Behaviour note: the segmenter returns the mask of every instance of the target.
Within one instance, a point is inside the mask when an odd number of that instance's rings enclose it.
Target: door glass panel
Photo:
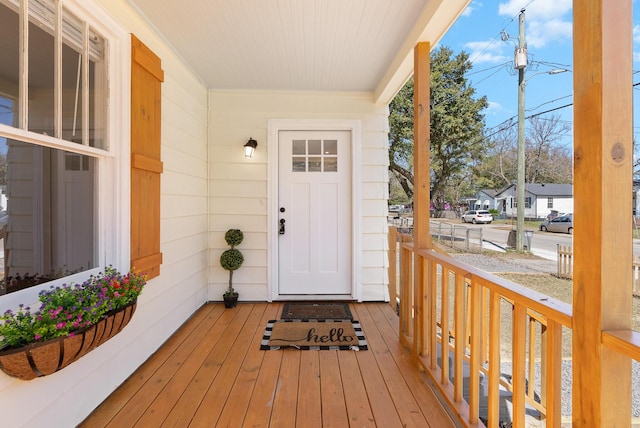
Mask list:
[[[321,148],[321,140],[310,140],[308,141],[309,153],[311,155],[319,155],[322,153]]]
[[[337,155],[337,140],[325,140],[324,143],[324,154],[327,155]]]
[[[325,157],[324,162],[324,171],[327,172],[337,172],[337,157]]]
[[[320,157],[309,157],[309,172],[321,172],[322,170],[322,158]]]
[[[292,143],[292,154],[297,155],[305,155],[306,153],[306,141],[304,140],[293,140]]]
[[[292,162],[292,172],[306,172],[306,158],[304,157],[293,157]]]

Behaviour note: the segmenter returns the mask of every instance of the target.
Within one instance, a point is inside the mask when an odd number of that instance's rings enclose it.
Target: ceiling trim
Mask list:
[[[374,93],[374,102],[379,105],[389,104],[393,98],[406,82],[413,74],[413,49],[420,42],[430,42],[432,50],[469,4],[472,0],[431,0],[426,4],[413,27],[379,83]]]

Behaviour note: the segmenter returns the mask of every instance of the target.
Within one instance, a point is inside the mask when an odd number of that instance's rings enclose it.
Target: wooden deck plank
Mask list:
[[[140,396],[152,396],[154,400],[151,404],[137,414],[141,419],[141,426],[148,426],[152,422],[160,424],[159,420],[170,411],[176,401],[180,397],[203,363],[211,350],[220,339],[222,330],[234,317],[233,313],[226,312],[220,307],[221,315],[214,320],[209,318],[208,328],[202,328],[200,334],[191,338],[188,345],[185,343],[182,348],[193,351],[188,353],[186,359],[182,360],[171,358],[164,367],[172,372],[162,375],[166,377],[171,376],[171,381],[162,383],[163,388],[158,392],[155,383],[160,380],[154,376],[140,391]],[[115,419],[113,426],[118,427],[126,425],[136,410],[135,406],[130,406]],[[177,334],[182,334],[181,330]]]
[[[253,427],[268,427],[271,416],[275,394],[278,384],[278,378],[283,357],[283,352],[267,351],[260,351],[265,353],[258,377],[252,395],[250,399],[247,413],[245,417],[245,421],[244,426]]]
[[[397,428],[404,427],[396,408],[391,406],[393,402],[392,396],[386,386],[385,380],[381,373],[376,360],[372,352],[366,351],[359,351],[356,356],[363,378],[371,408],[377,426],[382,427]],[[365,337],[367,333],[365,328]]]
[[[252,342],[245,358],[242,363],[239,373],[216,425],[222,427],[242,426],[247,412],[251,396],[255,388],[265,353],[259,350],[264,330],[264,326],[268,321],[277,317],[281,309],[280,305],[268,305],[264,312],[260,323],[254,335]]]
[[[214,380],[242,327],[252,309],[252,305],[242,305],[238,311],[227,311],[235,315],[228,325],[219,325],[220,338],[210,351],[206,358],[178,397],[179,390],[170,398],[163,394],[162,399],[149,408],[140,420],[141,427],[158,426],[187,426],[193,415],[200,404],[210,385]]]
[[[352,352],[338,352],[337,355],[339,363],[341,380],[343,387],[349,423],[353,426],[364,427],[376,427],[375,421],[363,379],[368,373],[361,372],[355,353],[360,351]]]
[[[374,321],[365,306],[358,306],[357,309],[358,318],[362,325],[366,325],[363,329],[367,340],[370,345],[379,367],[403,425],[407,426],[424,427],[429,425],[413,395],[409,387],[404,380],[400,369],[388,349],[385,342]]]
[[[393,339],[394,331],[393,327],[388,323],[388,319],[379,305],[364,305],[364,307],[369,313],[384,339],[405,380],[406,381],[423,413],[429,422],[429,426],[436,427],[452,426],[452,420],[445,413],[441,403],[435,395],[429,385],[425,376],[406,375],[415,365],[412,360],[412,356],[408,349],[401,346],[397,339]]]
[[[150,405],[160,392],[172,379],[171,372],[175,370],[175,366],[181,366],[193,349],[191,338],[196,341],[207,334],[210,325],[222,315],[224,309],[220,306],[206,305],[187,320],[177,333],[173,335],[129,378],[83,422],[82,426],[106,426],[116,418],[126,420],[131,425],[142,412]],[[128,403],[135,403],[135,406],[127,407]],[[167,367],[167,371],[163,371],[163,367]],[[119,424],[116,419],[115,424]]]
[[[165,345],[84,421],[81,427],[102,427],[111,422],[113,426],[198,426],[295,427],[345,426],[398,427],[453,426],[452,421],[437,401],[424,376],[412,362],[410,353],[400,345],[394,323],[398,321],[393,309],[383,303],[351,304],[352,313],[361,323],[370,348],[365,351],[303,351],[292,349],[261,351],[259,345],[267,320],[278,318],[282,303],[246,303],[227,310],[220,304],[206,305],[169,339]]]
[[[256,304],[246,321],[240,333],[234,343],[217,376],[215,377],[190,423],[194,426],[209,426],[216,422],[227,402],[233,386],[241,369],[243,361],[248,354],[251,354],[249,347],[253,343],[257,329],[263,330],[262,320],[266,309],[266,304]],[[185,423],[180,423],[180,426],[185,426]]]
[[[270,425],[277,427],[291,427],[295,426],[298,389],[299,382],[300,356],[302,350],[288,349],[267,352],[278,352],[283,354],[277,386],[273,402],[273,408],[271,416]]]
[[[296,426],[314,428],[320,428],[322,425],[322,415],[320,387],[320,365],[318,352],[302,352],[300,360],[300,372],[298,398],[296,416]]]
[[[319,351],[320,372],[322,417],[322,423],[323,427],[335,427],[348,426],[348,422],[347,411],[338,362],[337,353],[346,351],[325,350],[327,351]]]

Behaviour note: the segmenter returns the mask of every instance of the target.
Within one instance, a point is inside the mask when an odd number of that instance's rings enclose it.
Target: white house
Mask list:
[[[237,272],[235,285],[243,299],[276,300],[306,299],[383,300],[386,279],[387,105],[412,72],[415,54],[415,135],[416,180],[414,253],[415,293],[400,310],[405,322],[391,347],[412,347],[397,353],[403,363],[418,364],[438,387],[450,412],[478,427],[478,374],[487,372],[491,413],[500,412],[500,343],[487,339],[483,327],[500,330],[500,305],[512,301],[514,426],[524,426],[527,389],[527,325],[532,312],[544,315],[542,368],[546,373],[542,396],[553,426],[561,426],[563,328],[572,330],[572,425],[577,426],[629,426],[632,406],[632,360],[640,360],[638,334],[632,330],[632,242],[630,217],[633,134],[632,0],[573,2],[575,202],[576,220],[573,307],[478,273],[433,250],[429,230],[429,51],[471,1],[467,0],[270,0],[195,0],[180,3],[167,0],[0,0],[0,144],[7,145],[7,225],[4,264],[9,275],[27,268],[36,273],[78,271],[54,281],[0,296],[0,310],[37,302],[37,293],[51,284],[82,280],[111,264],[123,271],[133,266],[151,274],[131,323],[118,335],[62,371],[26,382],[0,374],[0,397],[3,427],[76,426],[206,302],[220,300],[227,276],[218,264],[226,228],[245,230],[245,265]],[[444,302],[449,290],[467,306],[451,303],[460,337],[469,326],[471,353],[458,346],[454,363],[437,365],[437,343],[452,345],[435,304],[439,288]],[[461,365],[469,358],[473,400],[464,398]],[[438,265],[455,275],[455,287],[437,287]],[[243,156],[244,145],[252,139],[258,143],[253,158]],[[491,358],[488,368],[479,358],[487,341]],[[410,379],[423,392],[430,387],[422,376]],[[316,281],[328,272],[323,288]],[[485,292],[493,299],[487,312]],[[401,399],[394,393],[387,402]]]
[[[292,0],[269,2],[245,0],[180,2],[149,0],[0,0],[0,99],[8,109],[0,113],[0,141],[8,146],[8,215],[5,268],[9,275],[24,272],[77,271],[52,283],[79,282],[110,264],[125,272],[132,266],[152,273],[133,320],[122,333],[59,373],[25,382],[0,374],[0,397],[3,426],[73,426],[81,421],[206,301],[221,301],[228,277],[217,261],[226,245],[222,236],[229,227],[244,230],[245,265],[233,276],[241,300],[343,299],[352,301],[385,300],[387,283],[388,103],[413,72],[413,50],[417,42],[427,40],[434,46],[470,1],[388,0],[303,2]],[[0,296],[0,310],[37,302],[37,293],[51,283]],[[258,143],[253,157],[245,157],[243,147],[251,137]]]
[[[553,211],[565,213],[573,212],[573,192],[571,184],[527,183],[525,186],[525,218],[530,219],[539,219],[544,218]],[[507,217],[516,216],[517,206],[517,196],[516,185],[513,184],[498,192],[495,196],[496,206],[500,214],[506,215]]]

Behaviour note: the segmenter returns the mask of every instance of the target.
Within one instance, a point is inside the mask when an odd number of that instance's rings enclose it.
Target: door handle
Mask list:
[[[285,219],[280,219],[279,222],[280,224],[279,229],[279,233],[280,235],[284,235],[285,233]]]

